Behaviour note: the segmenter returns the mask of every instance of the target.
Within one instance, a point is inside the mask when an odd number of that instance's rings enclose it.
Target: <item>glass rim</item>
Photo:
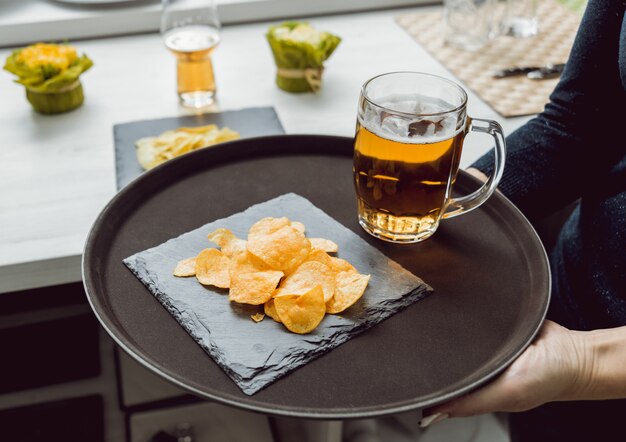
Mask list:
[[[377,75],[367,80],[363,85],[361,89],[361,96],[372,105],[394,114],[412,117],[439,116],[445,115],[461,111],[462,109],[466,107],[468,100],[467,92],[459,85],[453,81],[437,75],[415,71],[394,71]],[[367,95],[366,90],[367,86],[372,82],[386,76],[396,75],[397,74],[410,74],[428,77],[440,80],[452,86],[461,93],[462,100],[461,104],[452,109],[440,112],[426,113],[407,112],[399,111],[380,105]]]

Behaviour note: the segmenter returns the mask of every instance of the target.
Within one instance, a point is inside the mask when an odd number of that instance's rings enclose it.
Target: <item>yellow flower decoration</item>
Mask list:
[[[52,66],[61,71],[66,69],[77,59],[77,53],[75,48],[69,45],[61,45],[41,43],[37,43],[23,49],[19,55],[18,60],[29,68],[33,69],[40,66]]]
[[[46,114],[60,113],[77,108],[83,103],[84,98],[82,85],[79,79],[80,75],[91,67],[93,63],[85,54],[79,55],[74,47],[66,44],[59,44],[37,43],[26,47],[14,50],[7,58],[4,66],[5,70],[17,76],[16,82],[26,87],[26,97],[36,111]]]

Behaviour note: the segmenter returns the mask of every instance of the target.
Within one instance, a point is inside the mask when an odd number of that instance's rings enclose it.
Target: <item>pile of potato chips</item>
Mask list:
[[[339,313],[351,306],[364,294],[371,275],[362,275],[346,260],[328,255],[338,251],[337,244],[327,239],[306,237],[304,224],[297,222],[292,222],[287,218],[268,218],[260,220],[250,228],[247,240],[239,239],[229,230],[221,228],[209,234],[208,239],[218,245],[221,249],[211,248],[204,249],[196,256],[178,262],[173,274],[180,277],[195,276],[201,284],[229,289],[229,300],[240,303],[264,306],[264,314],[258,313],[250,317],[258,323],[267,315],[276,321],[283,323],[288,330],[301,334],[309,333],[317,327],[326,313]]]
[[[226,127],[220,129],[217,125],[209,125],[190,128],[184,127],[173,130],[166,131],[157,137],[150,137],[142,138],[136,141],[136,150],[137,158],[142,167],[146,170],[150,169],[170,159],[194,150],[215,145],[219,143],[234,140],[240,138],[240,134]]]

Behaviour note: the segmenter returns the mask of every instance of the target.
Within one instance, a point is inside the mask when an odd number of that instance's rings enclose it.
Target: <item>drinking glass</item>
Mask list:
[[[220,23],[217,12],[216,6],[213,0],[162,0],[161,33],[166,47],[177,57],[177,90],[180,101],[183,106],[197,109],[209,106],[215,102],[216,90],[215,78],[211,58],[212,53],[220,41]]]
[[[434,234],[441,220],[464,214],[484,203],[494,192],[503,173],[505,158],[505,139],[500,125],[495,121],[467,117],[467,94],[460,86],[444,78],[419,72],[393,72],[380,75],[367,81],[362,88],[359,101],[354,146],[353,173],[358,206],[358,221],[369,234],[381,239],[398,243],[412,243],[424,240]],[[452,194],[459,166],[464,138],[470,132],[483,132],[491,135],[495,142],[495,165],[493,173],[482,187],[468,195],[456,198]]]
[[[445,43],[454,47],[465,50],[474,51],[481,49],[488,41],[490,37],[494,0],[444,0],[443,21],[443,35]]]
[[[537,14],[537,0],[507,0],[507,16],[506,20],[507,30],[507,35],[520,38],[524,38],[531,37],[537,34],[539,30],[539,26]]]

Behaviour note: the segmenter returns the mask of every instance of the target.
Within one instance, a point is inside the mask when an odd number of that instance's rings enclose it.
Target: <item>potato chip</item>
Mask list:
[[[247,246],[248,251],[253,254],[274,269],[283,271],[289,273],[305,260],[309,253],[311,248],[309,240],[305,237],[303,233],[288,224],[275,229],[284,220],[289,223],[287,218],[270,218],[266,225],[256,226],[260,223],[255,224],[250,230]]]
[[[250,316],[253,321],[257,323],[263,320],[265,316],[265,314],[261,313],[257,313]]]
[[[305,334],[310,332],[316,328],[322,320],[325,314],[325,309],[324,296],[322,288],[319,284],[300,296],[293,295],[275,298],[274,303],[276,311],[282,322],[288,330],[300,334]]]
[[[330,256],[324,251],[316,248],[312,248],[304,262],[313,261],[319,262],[327,266],[332,270],[333,264]]]
[[[230,284],[229,267],[229,259],[219,250],[213,248],[202,250],[196,258],[195,275],[199,282],[204,285],[212,285],[221,288],[228,288]]]
[[[334,257],[330,257],[331,263],[332,261],[332,265],[331,267],[335,273],[343,272],[344,271],[358,273],[357,269],[353,266],[347,261],[343,259]]]
[[[297,222],[292,221],[291,224],[291,226],[303,233],[305,233],[305,226],[303,223],[299,222],[295,221]]]
[[[290,225],[290,220],[285,217],[277,218],[267,217],[263,218],[250,227],[248,235],[248,239],[259,236],[265,236],[270,234],[278,230],[283,227]]]
[[[347,272],[341,272],[336,275],[336,287],[333,297],[326,304],[326,311],[329,313],[339,313],[347,309],[360,299],[365,291],[371,275],[363,275],[349,271]]]
[[[224,228],[220,228],[207,235],[208,239],[219,246],[221,250],[226,256],[231,257],[238,253],[246,251],[246,241],[238,238],[229,230]]]
[[[285,278],[274,295],[274,298],[289,295],[302,295],[317,286],[321,286],[323,293],[325,302],[331,299],[335,290],[335,275],[328,265],[315,261],[307,261],[302,264],[292,273]]]
[[[236,302],[257,305],[263,304],[269,300],[284,274],[283,272],[270,269],[253,255],[247,252],[236,254],[230,261],[230,283],[229,300]]]
[[[176,130],[180,132],[185,132],[195,134],[200,134],[218,129],[218,126],[214,124],[209,124],[209,125],[193,127],[181,127]]]
[[[347,261],[327,254],[338,252],[338,244],[322,237],[309,239],[304,235],[305,227],[301,222],[291,222],[287,217],[277,218],[268,217],[260,220],[249,228],[247,241],[239,238],[229,229],[220,228],[208,234],[208,239],[218,245],[221,249],[209,248],[201,251],[198,256],[179,261],[174,271],[175,276],[194,276],[203,284],[229,289],[229,301],[254,305],[263,305],[263,311],[249,316],[254,322],[261,322],[267,315],[293,332],[302,334],[311,332],[322,320],[326,313],[339,313],[354,304],[365,292],[370,276],[359,274],[356,268]],[[187,138],[180,138],[176,133],[164,134],[161,142],[167,142],[171,145],[161,154],[170,157],[190,149],[191,144],[199,134],[195,128],[181,128],[180,132],[187,132]]]
[[[221,129],[215,125],[208,125],[192,128],[181,128],[165,131],[157,137],[148,137],[142,138],[136,141],[136,153],[138,161],[145,170],[150,169],[170,159],[191,151],[212,146],[219,143],[240,138],[238,133],[226,127]]]
[[[150,139],[141,139],[136,142],[136,153],[137,159],[139,163],[144,170],[147,170],[152,168],[159,164],[159,161],[157,160],[158,150],[152,143]]]
[[[320,249],[326,252],[330,253],[334,253],[338,251],[338,245],[334,242],[330,240],[322,238],[310,238],[311,246],[314,248]]]
[[[272,299],[271,299],[265,303],[264,306],[264,311],[266,315],[270,317],[275,321],[280,323],[281,321],[275,308],[274,300]]]
[[[174,270],[173,275],[179,277],[184,277],[195,276],[196,257],[192,257],[190,258],[184,259],[178,262]]]
[[[236,254],[230,258],[230,270],[231,274],[246,273],[250,273],[270,270],[274,270],[254,255],[247,251],[245,251]]]
[[[235,274],[231,276],[229,295],[229,300],[235,302],[254,305],[259,305],[264,303],[271,299],[272,295],[281,279],[284,274],[280,271],[265,271]]]

